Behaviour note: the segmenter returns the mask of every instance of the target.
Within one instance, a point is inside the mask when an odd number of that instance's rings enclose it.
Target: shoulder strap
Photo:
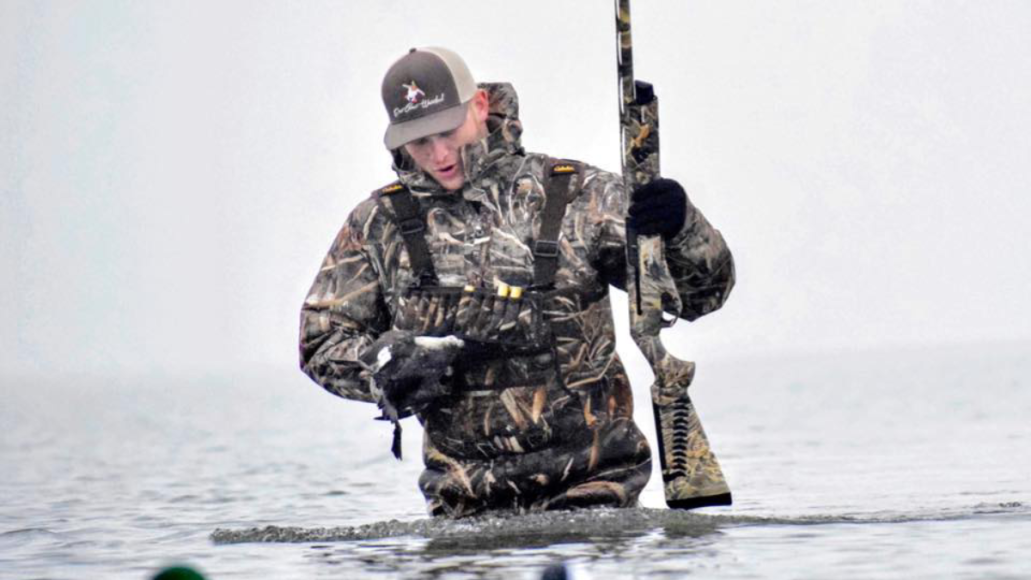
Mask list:
[[[414,274],[419,283],[436,283],[436,276],[428,246],[424,235],[426,228],[425,221],[419,210],[419,205],[407,188],[398,181],[377,191],[374,194],[380,206],[384,208],[399,230],[408,253],[411,267]],[[385,198],[389,198],[390,202],[389,207],[383,202]]]
[[[541,224],[538,236],[533,246],[534,264],[534,285],[540,288],[552,287],[558,264],[558,239],[567,204],[578,195],[583,181],[583,167],[581,163],[571,161],[548,158],[544,175],[545,203],[541,213]],[[575,183],[571,191],[570,184],[575,178]]]

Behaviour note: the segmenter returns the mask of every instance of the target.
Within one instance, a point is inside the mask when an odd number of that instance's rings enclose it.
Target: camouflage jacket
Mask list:
[[[568,205],[559,236],[560,256],[554,287],[577,291],[551,299],[547,308],[554,336],[557,380],[533,372],[535,361],[500,361],[477,379],[485,383],[504,371],[517,376],[513,387],[465,391],[418,417],[425,427],[423,450],[426,469],[419,481],[431,513],[461,516],[493,508],[538,509],[597,504],[633,505],[650,474],[650,450],[632,419],[632,398],[628,378],[617,355],[608,287],[625,288],[626,275],[624,218],[628,199],[620,176],[585,165],[580,192]],[[516,94],[509,84],[484,84],[490,95],[489,136],[462,151],[466,182],[459,192],[446,192],[399,150],[394,152],[394,171],[415,197],[426,218],[426,238],[441,286],[491,287],[501,282],[518,287],[533,284],[532,242],[537,238],[544,198],[543,173],[548,156],[523,152]],[[300,355],[302,370],[333,395],[374,403],[378,396],[360,373],[359,357],[380,333],[390,329],[414,279],[399,230],[373,195],[355,207],[330,248],[301,310]],[[683,317],[691,320],[721,307],[734,283],[733,259],[720,234],[691,206],[684,229],[666,245],[666,257],[684,305]]]

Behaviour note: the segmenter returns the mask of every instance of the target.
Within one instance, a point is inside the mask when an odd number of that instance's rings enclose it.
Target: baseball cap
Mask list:
[[[382,82],[382,98],[389,117],[389,124],[384,137],[384,143],[388,149],[395,149],[411,141],[457,128],[464,122],[468,103],[476,93],[477,86],[464,61],[453,51],[439,47],[413,48],[389,68]]]

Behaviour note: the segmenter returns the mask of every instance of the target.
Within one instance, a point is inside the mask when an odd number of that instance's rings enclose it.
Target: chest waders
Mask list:
[[[426,225],[418,203],[407,188],[398,182],[375,193],[378,202],[398,228],[408,254],[414,282],[398,297],[391,328],[425,336],[456,336],[466,341],[466,348],[453,365],[454,373],[446,379],[453,391],[417,413],[433,447],[458,460],[490,460],[504,455],[528,453],[564,443],[582,444],[591,438],[577,396],[566,389],[560,374],[554,333],[567,312],[584,307],[604,296],[574,288],[555,289],[554,278],[558,269],[559,247],[558,239],[567,205],[580,193],[584,171],[580,163],[549,159],[544,172],[545,199],[537,239],[532,242],[534,281],[528,289],[501,283],[496,288],[440,286],[425,237]]]

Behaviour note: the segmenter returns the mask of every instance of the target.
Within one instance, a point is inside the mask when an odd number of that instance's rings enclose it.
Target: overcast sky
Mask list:
[[[605,1],[530,1],[174,2],[144,1],[40,2],[0,1],[0,372],[218,371],[295,366],[298,308],[339,225],[358,200],[393,178],[381,139],[387,118],[378,99],[384,69],[411,46],[445,45],[463,54],[479,81],[512,81],[520,93],[527,148],[619,170],[612,3]],[[633,5],[637,76],[654,83],[661,100],[663,172],[685,184],[693,200],[725,235],[737,259],[738,285],[723,311],[671,330],[667,342],[688,359],[761,356],[787,352],[1031,339],[1029,220],[1031,216],[1031,4],[1025,1],[793,2],[686,2],[637,0]],[[620,352],[634,351],[624,334]]]

